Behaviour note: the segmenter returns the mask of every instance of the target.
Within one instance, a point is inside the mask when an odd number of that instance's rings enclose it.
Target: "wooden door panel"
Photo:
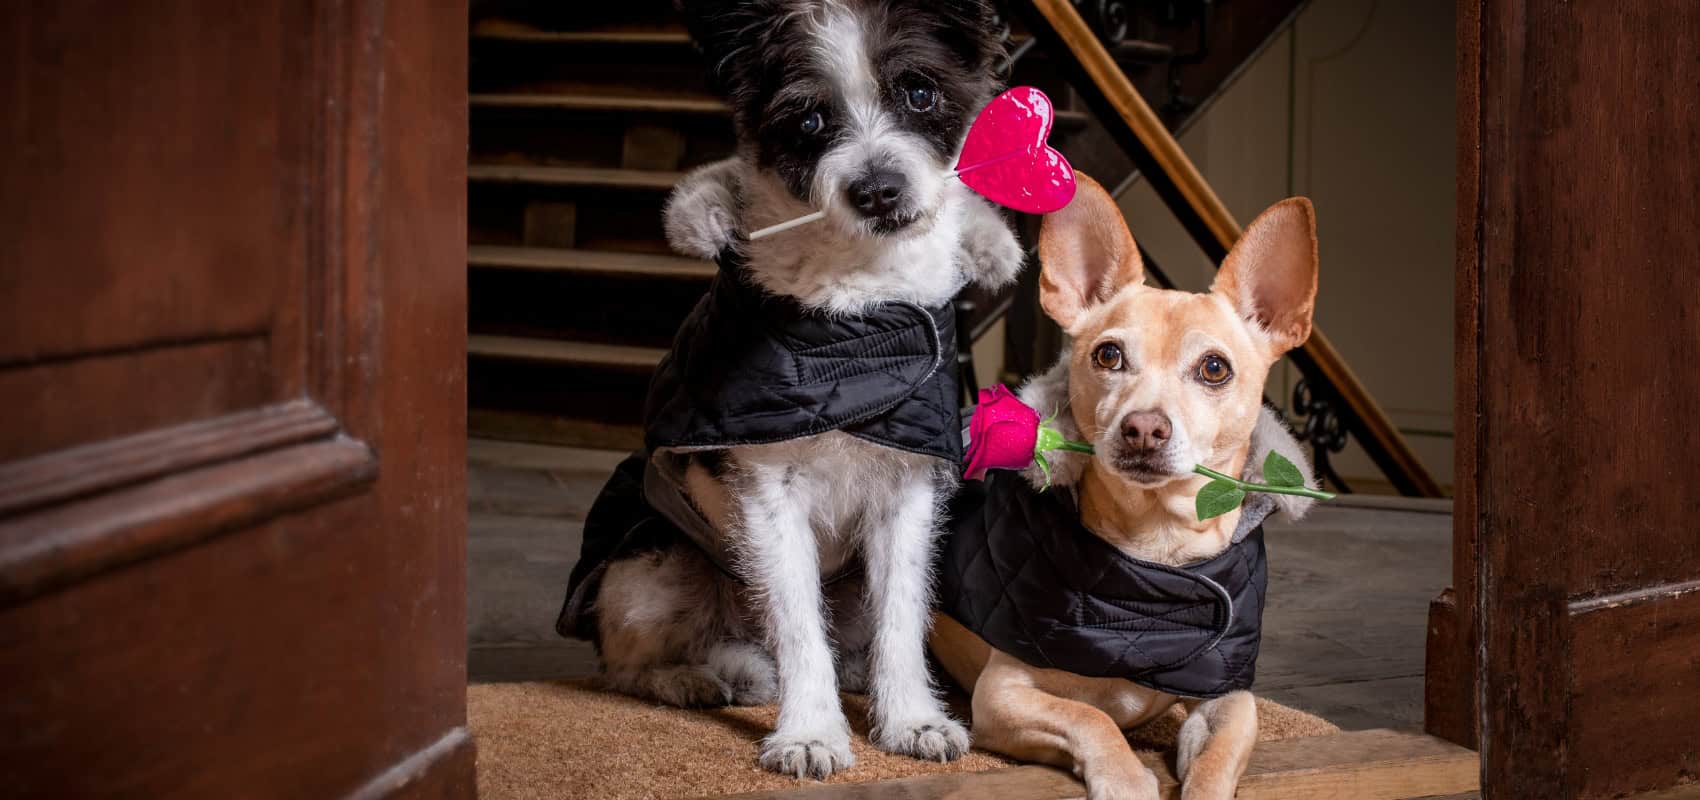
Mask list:
[[[0,367],[0,407],[13,420],[28,420],[32,423],[0,425],[0,463],[14,462],[83,445],[260,408],[281,399],[283,393],[274,374],[273,348],[265,335],[256,335],[51,361],[26,361]],[[115,397],[125,400],[125,408],[113,409]]]
[[[14,229],[31,233],[0,240],[0,262],[8,266],[0,294],[0,365],[42,361],[175,343],[272,333],[281,303],[299,303],[296,277],[305,264],[314,193],[328,189],[316,173],[313,138],[321,132],[325,49],[315,21],[325,4],[271,0],[242,3],[242,14],[218,0],[181,0],[149,6],[80,0],[74,2],[14,4],[0,23],[9,52],[0,145],[9,155],[0,213]],[[168,275],[147,267],[158,263],[173,265]]]
[[[428,647],[445,654],[464,647],[464,634],[437,626],[432,603],[400,616],[394,609],[419,604],[416,573],[390,571],[385,563],[410,562],[432,571],[453,561],[452,553],[420,554],[407,530],[375,535],[364,498],[354,497],[147,562],[146,568],[113,571],[0,614],[0,674],[16,677],[0,700],[0,719],[28,718],[47,705],[55,712],[46,724],[8,729],[5,754],[11,764],[55,764],[68,771],[8,770],[8,796],[163,797],[280,795],[335,798],[448,733],[464,741],[459,705],[463,667],[453,658],[410,657]],[[77,697],[54,697],[74,686]]]
[[[1615,797],[1627,787],[1659,787],[1670,785],[1673,775],[1700,775],[1700,721],[1696,721],[1696,697],[1700,695],[1700,581],[1656,591],[1570,603],[1569,610],[1573,656],[1568,694],[1570,715],[1577,720],[1571,746],[1587,758],[1572,764],[1577,797]]]
[[[15,796],[470,796],[473,748],[464,726],[466,9],[462,2],[421,5],[352,0],[80,2],[0,5],[0,30],[15,66],[1,79],[0,175],[0,461],[0,730],[0,771]]]
[[[372,285],[372,261],[344,247],[345,226],[370,223],[356,214],[337,216],[351,188],[346,181],[354,117],[381,109],[356,105],[370,85],[337,77],[356,41],[337,29],[361,7],[332,1],[247,3],[239,14],[212,0],[176,0],[170,3],[37,3],[2,15],[23,67],[8,84],[9,190],[0,202],[10,234],[0,237],[6,281],[0,304],[0,405],[29,420],[0,432],[0,475],[36,488],[31,504],[14,488],[0,489],[0,506],[19,513],[44,500],[71,498],[70,485],[87,496],[170,475],[178,497],[163,503],[133,492],[100,498],[98,519],[72,507],[0,522],[0,540],[15,543],[0,559],[18,570],[0,581],[14,597],[187,543],[229,526],[175,520],[222,519],[218,510],[236,502],[248,520],[302,501],[290,497],[325,476],[302,476],[307,459],[280,457],[277,475],[194,469],[224,459],[336,436],[361,440],[365,420],[346,417],[344,404],[366,402],[374,389],[372,372],[345,370],[333,360],[368,347],[365,325],[366,303],[348,304],[344,287]],[[153,533],[95,534],[129,518]],[[311,416],[315,424],[288,424],[294,436],[277,437],[278,417]],[[360,480],[376,467],[320,470]]]

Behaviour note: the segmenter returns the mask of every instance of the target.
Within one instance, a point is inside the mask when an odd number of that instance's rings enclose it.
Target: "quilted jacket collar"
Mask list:
[[[956,461],[961,455],[957,384],[952,362],[955,350],[954,310],[948,303],[929,308],[891,301],[860,315],[834,315],[806,308],[790,299],[770,295],[749,283],[738,263],[726,257],[708,292],[678,330],[672,350],[659,365],[644,406],[647,448],[706,449],[782,441],[837,430],[894,448]]]
[[[1179,697],[1213,697],[1250,686],[1254,678],[1267,569],[1261,524],[1219,556],[1179,568],[1131,558],[1086,529],[1062,491],[1037,492],[1019,475],[995,472],[990,482],[966,486],[953,505],[952,529],[942,555],[940,592],[944,611],[992,645],[1033,665],[1094,677],[1118,677]]]

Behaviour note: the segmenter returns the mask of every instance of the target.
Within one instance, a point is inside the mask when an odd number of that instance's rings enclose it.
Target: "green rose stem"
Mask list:
[[[1035,451],[1039,453],[1059,450],[1063,450],[1090,454],[1095,452],[1094,447],[1090,444],[1068,440],[1057,430],[1049,427],[1041,427],[1039,431]]]
[[[1094,447],[1090,444],[1069,440],[1049,424],[1054,417],[1043,422],[1038,430],[1034,450],[1034,461],[1040,466],[1045,478],[1045,489],[1050,487],[1050,466],[1043,453],[1061,450],[1089,454],[1095,453]]]
[[[1301,471],[1290,461],[1273,450],[1268,453],[1262,473],[1269,484],[1258,484],[1238,479],[1199,464],[1195,464],[1192,471],[1212,479],[1195,496],[1196,517],[1201,521],[1219,516],[1239,507],[1249,492],[1257,492],[1300,496],[1323,500],[1334,499],[1334,493],[1308,488]],[[1096,452],[1091,444],[1069,440],[1048,424],[1052,421],[1048,418],[1039,426],[1034,447],[1034,462],[1039,465],[1045,477],[1045,489],[1050,486],[1051,468],[1044,454],[1055,450],[1091,454]]]
[[[1303,496],[1321,500],[1335,499],[1335,494],[1302,486],[1275,486],[1253,483],[1233,478],[1223,473],[1211,469],[1200,464],[1194,466],[1194,472],[1231,485],[1243,491]]]

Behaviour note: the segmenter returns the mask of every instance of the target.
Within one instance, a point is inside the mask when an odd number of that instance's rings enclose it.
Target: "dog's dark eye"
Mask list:
[[[820,132],[824,126],[824,118],[820,112],[814,111],[804,116],[799,124],[799,130],[805,135],[811,136]]]
[[[906,92],[906,102],[910,110],[916,112],[924,112],[932,110],[937,102],[937,91],[930,86],[919,85],[908,88]]]
[[[1118,345],[1107,342],[1099,345],[1093,350],[1093,361],[1099,368],[1107,370],[1120,370],[1124,362],[1123,355]]]
[[[1205,384],[1212,386],[1222,386],[1232,378],[1233,374],[1231,367],[1224,358],[1213,353],[1207,355],[1199,362],[1196,372],[1198,379]]]

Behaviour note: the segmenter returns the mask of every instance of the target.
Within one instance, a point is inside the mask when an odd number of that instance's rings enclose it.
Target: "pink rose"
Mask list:
[[[980,390],[976,407],[970,421],[969,440],[966,456],[965,477],[969,479],[983,479],[988,469],[1023,470],[1034,461],[1041,420],[1037,412],[1020,401],[1002,383]]]

